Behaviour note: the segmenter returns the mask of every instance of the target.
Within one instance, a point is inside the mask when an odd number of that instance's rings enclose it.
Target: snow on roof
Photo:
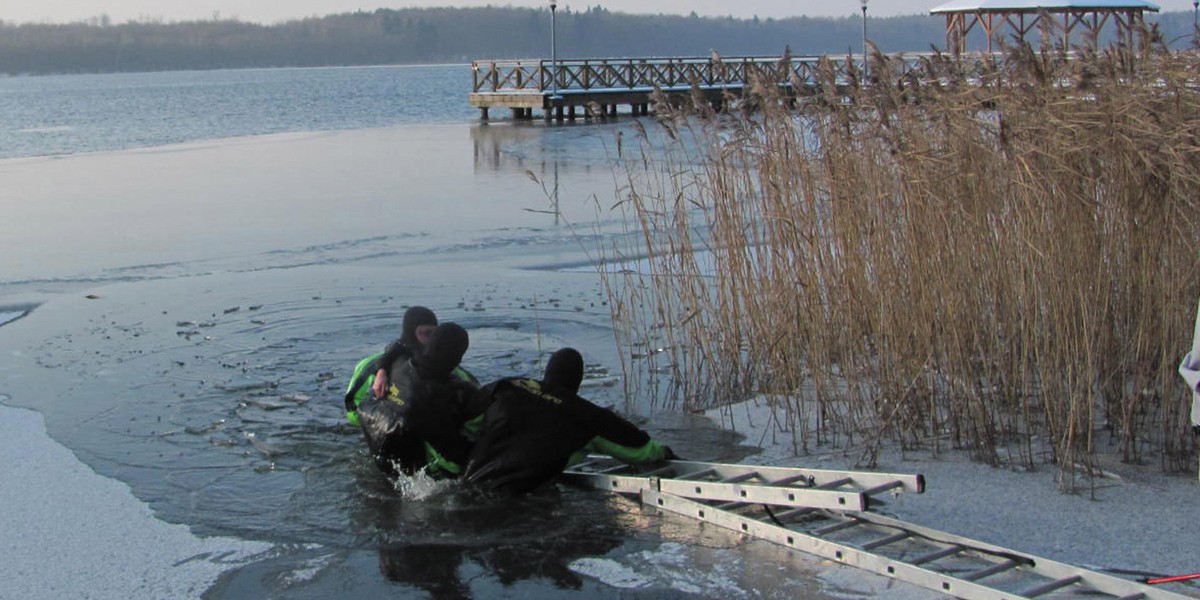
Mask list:
[[[996,12],[1017,11],[1084,9],[1121,9],[1159,12],[1160,6],[1143,0],[952,0],[930,10],[931,14],[980,11],[992,11]]]

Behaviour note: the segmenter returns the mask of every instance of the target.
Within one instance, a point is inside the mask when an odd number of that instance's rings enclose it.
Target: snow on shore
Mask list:
[[[1132,571],[1173,575],[1200,572],[1200,486],[1194,476],[1162,474],[1156,462],[1147,466],[1109,465],[1110,476],[1096,480],[1094,492],[1090,489],[1074,494],[1062,493],[1056,483],[1056,468],[1049,464],[1035,472],[1018,472],[971,462],[958,451],[884,453],[878,470],[897,473],[922,473],[927,479],[926,493],[901,495],[881,511],[914,523],[1048,559],[1109,572]],[[752,401],[707,412],[709,418],[746,436],[746,444],[763,447],[761,453],[743,462],[827,469],[855,469],[856,455],[834,451],[794,457],[790,432],[784,431],[771,418],[766,402]],[[1179,585],[1171,590],[1200,597],[1200,587]]]
[[[3,598],[77,598],[127,600],[134,598],[197,598],[226,570],[271,549],[272,545],[224,538],[197,538],[184,526],[165,523],[154,518],[149,507],[134,497],[126,484],[98,475],[65,448],[48,437],[41,414],[0,404],[0,506],[7,508],[0,512],[0,588]]]

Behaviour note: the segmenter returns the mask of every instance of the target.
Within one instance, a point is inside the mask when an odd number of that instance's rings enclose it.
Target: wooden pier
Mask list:
[[[561,60],[556,63],[543,59],[473,61],[473,87],[469,100],[471,105],[480,109],[482,118],[487,121],[490,108],[509,108],[516,119],[532,119],[534,109],[540,110],[544,119],[606,118],[617,115],[617,106],[628,105],[632,115],[649,114],[652,95],[656,89],[671,98],[691,94],[695,88],[708,95],[714,103],[719,103],[724,93],[739,94],[756,77],[785,86],[816,86],[816,71],[822,57],[811,57],[647,58]],[[826,56],[843,79],[848,82],[861,64],[861,59],[847,56]]]

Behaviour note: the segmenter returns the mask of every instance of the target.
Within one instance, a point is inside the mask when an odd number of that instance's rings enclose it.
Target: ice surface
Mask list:
[[[48,438],[40,413],[0,405],[0,507],[0,557],[0,598],[80,598],[126,600],[133,598],[197,598],[221,573],[271,549],[271,545],[224,538],[195,537],[185,526],[165,523],[154,518],[147,506],[135,498],[125,484],[96,474],[62,446]]]

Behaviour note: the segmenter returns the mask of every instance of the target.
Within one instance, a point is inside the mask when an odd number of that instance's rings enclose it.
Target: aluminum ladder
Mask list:
[[[1126,579],[1046,559],[887,517],[870,511],[885,504],[884,496],[924,492],[925,484],[923,476],[854,471],[838,471],[670,460],[651,469],[640,469],[606,457],[594,456],[564,472],[568,480],[640,499],[643,504],[688,517],[951,596],[971,600],[1007,600],[1079,598],[1133,600],[1188,600],[1189,596]]]

